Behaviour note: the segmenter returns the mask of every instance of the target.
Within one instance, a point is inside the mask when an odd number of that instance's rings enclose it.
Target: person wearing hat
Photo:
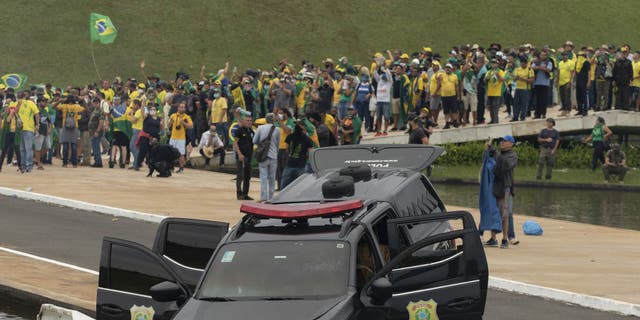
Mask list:
[[[558,76],[556,80],[556,86],[558,86],[561,104],[561,112],[560,116],[567,116],[571,110],[571,88],[574,76],[575,76],[575,68],[576,64],[574,60],[569,60],[569,56],[570,52],[564,50],[561,55],[562,59],[558,65]]]
[[[546,172],[545,179],[550,180],[552,176],[552,170],[556,160],[556,155],[559,144],[559,140],[560,136],[558,130],[554,129],[555,121],[552,117],[546,120],[546,128],[542,129],[537,138],[538,143],[540,143],[540,150],[536,178],[537,180],[541,180],[544,167],[546,166]]]
[[[615,97],[615,105],[616,109],[628,110],[630,103],[630,86],[633,79],[633,67],[631,62],[628,58],[628,48],[623,46],[620,50],[620,55],[614,64],[612,72],[613,78],[613,84],[617,89]]]
[[[499,247],[505,249],[509,247],[510,242],[515,245],[519,243],[515,237],[512,221],[512,211],[510,207],[512,201],[514,182],[514,170],[518,162],[518,158],[513,148],[515,141],[514,137],[510,135],[507,135],[502,138],[499,148],[501,149],[494,152],[495,162],[495,166],[493,170],[494,177],[493,186],[493,195],[495,196],[502,223],[502,239]],[[496,236],[498,232],[492,229],[491,238],[484,244],[488,246],[498,246],[498,244]],[[485,146],[488,150],[492,150],[493,147],[488,140]]]
[[[498,61],[495,58],[491,60],[491,69],[485,74],[484,81],[487,86],[487,101],[488,107],[490,112],[491,120],[490,124],[497,124],[499,121],[499,111],[501,103],[502,87],[504,83],[505,75],[505,70],[500,69]]]
[[[459,82],[457,75],[453,71],[453,65],[448,62],[445,66],[445,73],[441,79],[441,87],[442,107],[444,112],[446,124],[443,129],[449,129],[452,124],[456,129],[459,125],[459,112],[457,106],[460,99]]]
[[[626,156],[618,143],[611,143],[611,150],[607,151],[605,158],[605,162],[602,169],[603,171],[604,177],[607,183],[612,182],[612,176],[617,176],[620,183],[624,183],[624,178],[628,170],[626,163]]]

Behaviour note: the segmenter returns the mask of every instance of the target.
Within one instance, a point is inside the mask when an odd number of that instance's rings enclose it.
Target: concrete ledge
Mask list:
[[[118,217],[122,217],[137,220],[158,223],[163,220],[165,216],[158,215],[123,209],[75,200],[37,193],[28,192],[4,187],[0,187],[0,195],[28,200],[37,201],[49,204],[61,206],[81,210],[99,213]]]
[[[522,187],[539,187],[563,189],[595,190],[604,190],[635,191],[640,191],[640,186],[634,185],[606,184],[592,184],[568,183],[546,182],[524,181],[517,181],[515,188]],[[475,185],[479,185],[479,181],[476,179],[448,178],[430,178],[431,183],[452,184]]]
[[[562,290],[529,284],[490,276],[489,279],[489,287],[495,289],[544,298],[567,303],[598,310],[618,313],[623,315],[636,316],[640,316],[640,305],[623,302],[605,298],[580,294]]]

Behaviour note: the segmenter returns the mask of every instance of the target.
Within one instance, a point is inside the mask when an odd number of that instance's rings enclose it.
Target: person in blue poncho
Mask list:
[[[480,197],[480,205],[481,219],[479,229],[481,235],[486,231],[491,231],[491,238],[484,244],[488,246],[496,246],[499,245],[495,236],[502,231],[503,237],[500,248],[508,248],[510,243],[514,245],[519,243],[516,239],[513,224],[512,210],[513,180],[514,170],[517,164],[517,156],[512,148],[515,142],[513,137],[508,135],[503,138],[500,143],[500,151],[495,150],[489,140],[486,144],[487,148],[485,152],[481,176]]]

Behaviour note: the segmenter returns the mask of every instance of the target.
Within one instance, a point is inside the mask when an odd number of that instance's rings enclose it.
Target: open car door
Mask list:
[[[387,264],[366,284],[361,293],[361,300],[368,315],[377,313],[387,319],[434,319],[447,320],[456,319],[475,320],[482,319],[486,299],[488,280],[488,268],[485,253],[471,214],[463,211],[394,219],[390,219],[387,223],[390,250],[396,252],[393,259]],[[451,227],[438,234],[426,235],[421,240],[411,236],[407,233],[413,229],[424,229],[425,225],[442,223],[447,221]]]
[[[404,168],[416,171],[420,171],[426,169],[437,157],[443,153],[444,149],[438,146],[426,145],[396,145],[390,144],[388,145],[354,145],[330,147],[321,148],[313,150],[310,156],[310,161],[313,171],[317,173],[327,170],[334,169],[340,169],[346,167],[358,165],[369,165],[372,169],[379,168]]]
[[[167,264],[174,271],[181,277],[190,290],[194,290],[218,244],[228,231],[229,227],[228,223],[212,221],[177,218],[166,218],[160,223],[154,244],[153,251],[159,255]]]
[[[105,237],[102,244],[99,279],[96,301],[96,312],[97,320],[124,320],[141,319],[170,320],[180,307],[190,295],[187,289],[177,275],[158,255],[141,245],[128,241]],[[174,298],[169,301],[158,301],[152,298],[152,287],[158,285],[173,288]]]

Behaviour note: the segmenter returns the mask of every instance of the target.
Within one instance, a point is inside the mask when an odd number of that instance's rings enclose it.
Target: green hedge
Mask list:
[[[448,165],[472,165],[476,166],[482,164],[482,156],[484,149],[484,142],[468,142],[470,143],[451,144],[443,145],[447,153],[438,158],[435,165],[447,166]],[[556,168],[590,168],[593,150],[591,146],[576,142],[570,142],[562,145],[562,147],[558,150]],[[514,149],[518,156],[520,166],[535,166],[538,162],[539,148],[528,142],[524,142],[515,146]],[[627,165],[633,167],[640,166],[640,149],[634,146],[627,145],[623,145],[623,149],[627,156]]]

